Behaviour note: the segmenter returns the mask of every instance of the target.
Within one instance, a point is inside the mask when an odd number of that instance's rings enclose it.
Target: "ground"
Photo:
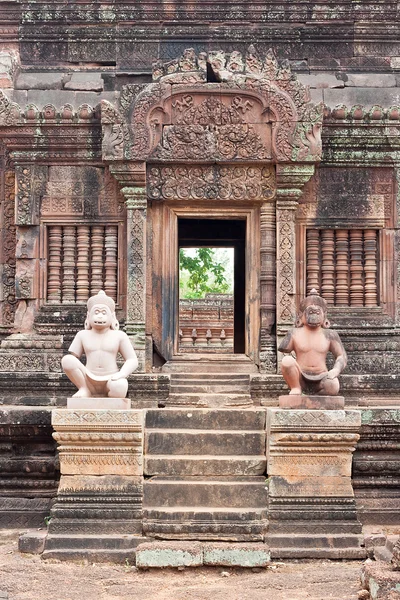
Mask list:
[[[87,600],[188,600],[238,600],[357,600],[360,582],[361,561],[285,561],[273,563],[268,568],[255,572],[243,569],[204,568],[181,570],[159,570],[142,572],[129,565],[70,563],[41,560],[39,556],[19,554],[17,548],[17,535],[11,532],[7,535],[0,535],[0,599],[15,600],[77,600],[83,598]]]

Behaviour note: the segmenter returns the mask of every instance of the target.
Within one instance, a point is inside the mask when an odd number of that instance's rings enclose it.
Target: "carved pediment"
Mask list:
[[[112,124],[109,109],[103,121],[106,160],[127,159],[145,161],[209,161],[315,162],[321,159],[321,128],[324,106],[310,103],[309,91],[291,72],[288,63],[279,64],[271,50],[262,60],[251,46],[245,58],[238,52],[226,54],[221,51],[197,54],[189,48],[178,60],[167,63],[157,63],[154,67],[153,77],[156,82],[145,86],[131,85],[124,88],[121,94],[120,107]],[[214,74],[213,82],[207,81],[207,64]],[[108,151],[118,138],[117,150]],[[118,125],[118,132],[110,129]]]

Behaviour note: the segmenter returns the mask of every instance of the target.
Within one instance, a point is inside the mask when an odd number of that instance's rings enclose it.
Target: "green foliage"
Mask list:
[[[181,248],[180,251],[180,298],[200,298],[204,297],[206,293],[232,293],[232,286],[228,281],[227,265],[228,257],[221,261],[217,259],[215,248],[196,248],[194,252]]]

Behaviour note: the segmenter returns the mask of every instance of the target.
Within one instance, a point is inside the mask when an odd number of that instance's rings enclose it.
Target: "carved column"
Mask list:
[[[276,228],[275,215],[276,209],[274,203],[266,203],[261,206],[260,223],[261,245],[261,261],[260,288],[261,304],[260,302],[261,316],[260,349],[260,371],[267,373],[276,373],[276,339],[273,330],[275,322],[276,280]]]
[[[138,372],[144,372],[145,358],[145,310],[146,288],[146,229],[147,207],[147,196],[145,187],[125,187],[121,190],[126,200],[127,214],[127,307],[126,330],[127,334],[132,337],[133,343],[139,359]]]
[[[307,229],[306,250],[307,259],[306,262],[307,267],[306,278],[307,283],[306,288],[307,296],[313,288],[319,293],[320,291],[320,263],[319,259],[320,249],[320,237],[318,229]]]

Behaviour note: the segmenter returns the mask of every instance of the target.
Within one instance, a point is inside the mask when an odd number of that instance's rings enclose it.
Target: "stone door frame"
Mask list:
[[[153,331],[160,341],[160,351],[165,359],[173,360],[174,356],[180,355],[178,341],[179,322],[178,318],[179,300],[178,279],[178,218],[208,218],[222,220],[246,220],[246,313],[245,317],[246,323],[245,353],[258,365],[260,317],[260,300],[259,287],[260,265],[260,212],[259,205],[240,204],[233,206],[212,207],[206,202],[194,205],[183,204],[178,201],[166,201],[148,211],[152,222],[152,238],[153,281],[161,281],[161,290],[156,291],[157,299],[152,298],[149,318],[151,319],[146,328]],[[153,324],[161,324],[161,329],[154,331]],[[159,301],[161,291],[161,304]]]

